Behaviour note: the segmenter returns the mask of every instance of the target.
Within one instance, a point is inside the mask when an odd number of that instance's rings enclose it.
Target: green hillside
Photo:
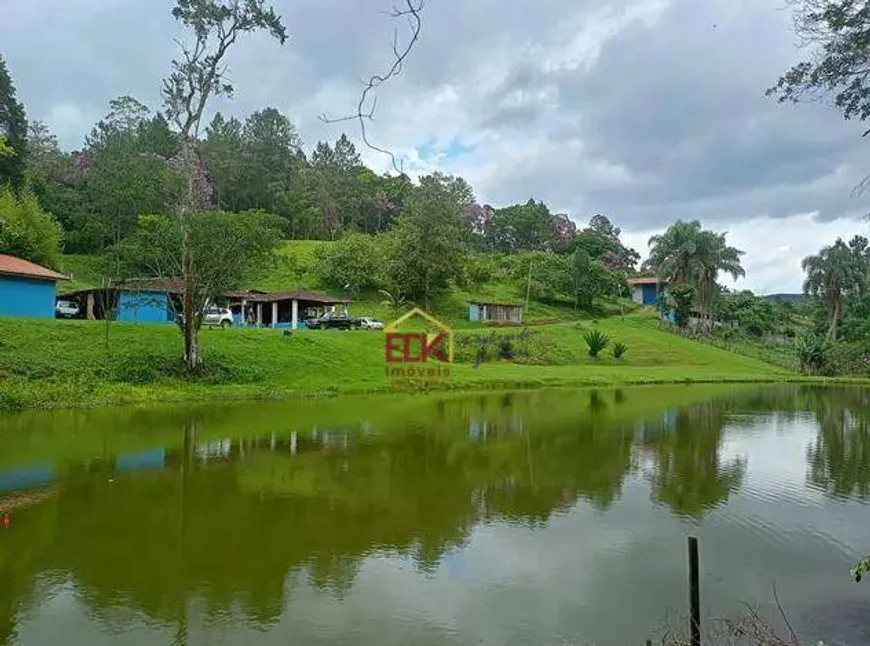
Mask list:
[[[317,273],[316,254],[318,249],[333,244],[328,241],[285,241],[279,250],[276,264],[246,287],[271,291],[302,289],[322,291],[337,297],[347,297],[352,300],[351,311],[355,316],[372,316],[388,321],[395,315],[383,302],[383,296],[373,290],[353,295],[335,287],[323,283]],[[468,321],[468,300],[478,299],[500,302],[522,302],[526,299],[523,290],[507,281],[495,277],[474,291],[465,290],[455,285],[434,299],[430,309],[440,319],[454,327],[477,327]],[[575,310],[571,303],[547,304],[531,300],[524,319],[530,324],[559,321],[573,321],[634,311],[638,307],[630,301],[600,301],[594,314]],[[97,256],[79,255],[65,255],[62,269],[73,274],[73,281],[59,285],[61,293],[100,286],[104,277],[112,275],[109,263]]]
[[[110,326],[108,349],[105,343],[106,326],[101,322],[75,321],[27,321],[0,319],[0,408],[258,397],[273,398],[297,395],[386,391],[398,389],[386,374],[383,332],[302,331],[289,336],[273,330],[204,330],[201,335],[209,366],[205,374],[195,379],[185,377],[180,365],[180,336],[173,326],[115,323]],[[661,332],[652,318],[641,316],[606,319],[597,324],[605,332],[628,345],[628,353],[619,361],[606,353],[599,361],[587,357],[580,327],[575,323],[539,327],[536,332],[537,344],[558,350],[554,365],[527,365],[522,361],[495,360],[476,366],[462,356],[438,387],[450,389],[491,389],[682,382],[768,381],[792,378],[793,373],[759,361]],[[462,334],[472,337],[490,332],[473,330]]]

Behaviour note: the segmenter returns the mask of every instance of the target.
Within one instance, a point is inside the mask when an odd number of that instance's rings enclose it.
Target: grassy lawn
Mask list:
[[[103,322],[73,321],[36,321],[0,319],[0,408],[70,406],[207,399],[262,398],[401,390],[386,373],[383,332],[300,331],[289,337],[273,330],[205,329],[200,335],[209,361],[206,373],[196,379],[186,378],[180,370],[180,335],[174,326],[112,323],[107,347]],[[534,328],[540,337],[560,349],[561,365],[528,365],[507,361],[488,362],[475,367],[469,363],[455,363],[439,387],[449,389],[491,389],[699,382],[776,381],[794,378],[794,374],[780,367],[659,331],[653,318],[637,315],[591,322],[559,324]],[[597,361],[586,355],[581,326],[588,328],[595,326],[628,345],[628,353],[619,361],[606,353]],[[470,330],[468,334],[490,334],[489,330]]]

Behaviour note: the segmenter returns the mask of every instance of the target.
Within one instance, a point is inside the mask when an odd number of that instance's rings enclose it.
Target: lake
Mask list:
[[[753,607],[782,627],[773,588],[792,625],[812,645],[821,637],[832,646],[870,644],[870,583],[854,583],[848,569],[870,544],[870,389],[793,386],[680,386],[516,393],[351,398],[320,401],[6,414],[0,422],[0,645],[282,644],[552,644],[640,646],[668,626],[683,628],[687,611],[686,536],[699,537],[703,621]]]

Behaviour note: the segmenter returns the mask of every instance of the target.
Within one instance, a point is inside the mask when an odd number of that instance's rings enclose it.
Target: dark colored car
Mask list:
[[[353,329],[359,326],[359,320],[349,316],[343,312],[329,312],[317,318],[310,319],[306,320],[306,325],[311,329],[335,329],[346,330]]]

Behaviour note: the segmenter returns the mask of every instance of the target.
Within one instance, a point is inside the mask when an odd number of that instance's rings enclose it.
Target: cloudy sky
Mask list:
[[[461,175],[472,183],[480,201],[498,206],[535,197],[581,222],[602,211],[623,228],[629,242],[645,255],[647,238],[678,218],[698,218],[708,227],[728,231],[731,242],[745,251],[747,278],[737,284],[765,293],[801,290],[800,259],[838,237],[869,232],[860,215],[868,210],[867,196],[854,196],[852,189],[869,170],[859,124],[844,122],[838,111],[824,105],[784,106],[764,96],[764,91],[800,54],[782,0],[427,0],[422,36],[402,76],[381,92],[372,137],[404,158],[407,171],[439,169]],[[9,3],[3,12],[3,40],[0,46],[31,119],[46,121],[67,148],[78,147],[93,123],[106,113],[109,99],[127,93],[159,108],[159,83],[175,53],[173,38],[181,35],[170,15],[173,0],[30,0]],[[385,14],[392,0],[273,0],[292,37],[284,47],[262,36],[247,37],[232,54],[229,67],[237,95],[215,108],[241,116],[271,104],[290,116],[309,145],[323,138],[335,139],[350,124],[328,125],[318,119],[323,113],[338,116],[354,107],[362,79],[388,65],[393,22]],[[389,162],[375,152],[364,153],[368,164],[386,170]]]

